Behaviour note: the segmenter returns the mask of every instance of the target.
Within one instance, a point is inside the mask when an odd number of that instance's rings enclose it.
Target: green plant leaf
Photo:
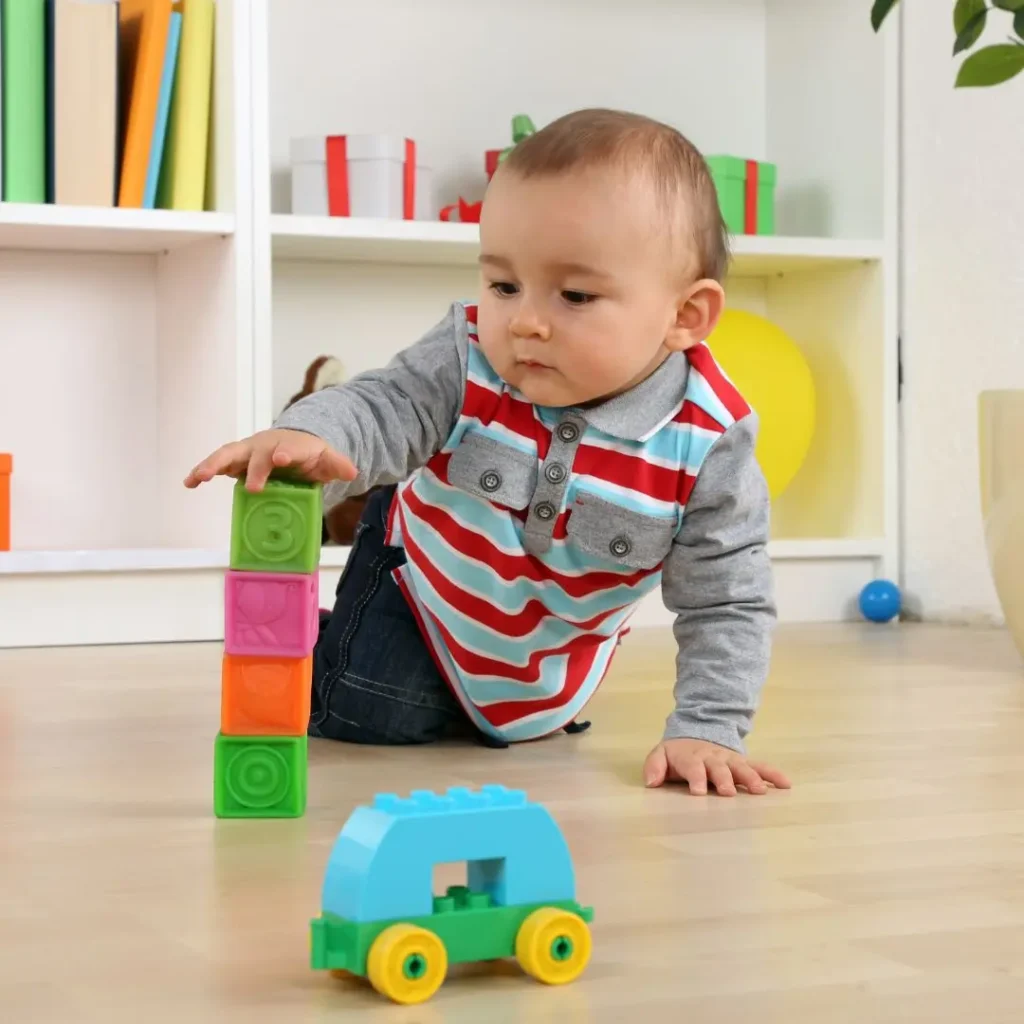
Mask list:
[[[1000,84],[1011,79],[1024,70],[1024,47],[1011,44],[1000,44],[985,47],[966,58],[959,70],[955,84],[957,88],[968,87],[984,87]]]
[[[970,48],[978,41],[985,27],[988,10],[984,4],[984,0],[961,0],[956,7],[959,12],[961,5],[968,7],[980,5],[980,9],[975,12],[961,27],[957,27],[958,34],[954,46],[953,52],[954,56]]]
[[[1014,30],[1017,36],[1022,38],[1024,41],[1024,9],[1017,12],[1014,18]]]
[[[987,5],[986,0],[956,0],[953,12],[953,20],[955,33],[960,36],[971,21],[980,14],[987,11]]]
[[[873,6],[871,12],[871,22],[873,27],[876,32],[880,29],[885,19],[896,5],[899,0],[874,0]]]
[[[1015,12],[1024,10],[1024,0],[992,0],[993,6],[1002,10]]]

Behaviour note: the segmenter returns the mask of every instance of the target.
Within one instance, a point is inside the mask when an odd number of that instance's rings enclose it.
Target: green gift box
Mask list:
[[[776,165],[727,155],[706,157],[715,184],[724,221],[731,234],[773,235],[775,231],[775,205]]]

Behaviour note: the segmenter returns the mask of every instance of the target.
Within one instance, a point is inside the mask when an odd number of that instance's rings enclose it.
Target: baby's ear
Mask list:
[[[680,299],[676,309],[676,318],[670,329],[665,344],[671,351],[682,351],[702,342],[713,332],[725,308],[725,294],[721,284],[711,279],[703,279],[692,285]]]

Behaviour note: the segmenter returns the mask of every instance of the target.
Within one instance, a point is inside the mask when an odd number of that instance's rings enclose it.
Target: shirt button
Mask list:
[[[573,422],[564,422],[558,426],[557,432],[559,439],[565,443],[570,444],[578,440],[579,436],[579,429]]]
[[[631,549],[631,544],[628,538],[624,536],[619,536],[612,540],[609,546],[611,553],[618,558],[624,557],[630,553]]]
[[[562,464],[556,463],[552,463],[545,468],[545,475],[547,480],[553,484],[560,484],[565,480],[567,474],[566,469]]]
[[[480,479],[480,485],[485,492],[492,493],[498,490],[502,484],[502,477],[497,471],[491,470],[483,473]]]
[[[545,521],[551,521],[557,514],[554,504],[544,501],[537,504],[533,510],[538,519]]]

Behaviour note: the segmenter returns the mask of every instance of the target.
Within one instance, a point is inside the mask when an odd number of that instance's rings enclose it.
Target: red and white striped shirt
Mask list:
[[[704,458],[726,429],[751,411],[702,344],[688,351],[685,385],[673,406],[638,438],[624,437],[593,422],[587,412],[549,409],[531,404],[494,372],[477,341],[475,307],[467,306],[468,368],[463,402],[455,427],[439,451],[399,489],[392,505],[387,543],[405,548],[407,563],[396,572],[437,663],[471,719],[484,732],[507,741],[529,740],[562,728],[579,714],[605,675],[614,650],[637,603],[662,583],[663,565],[681,525]]]

